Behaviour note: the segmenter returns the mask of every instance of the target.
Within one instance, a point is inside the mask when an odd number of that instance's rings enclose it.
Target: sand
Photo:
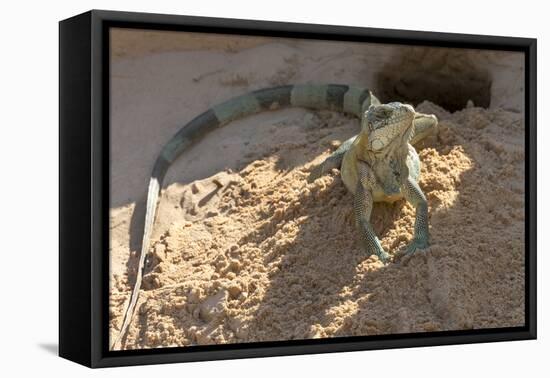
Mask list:
[[[420,184],[429,201],[431,247],[408,257],[403,252],[413,233],[414,209],[403,200],[391,205],[377,203],[372,216],[374,228],[393,260],[385,266],[374,256],[367,257],[359,246],[353,219],[352,198],[344,187],[337,170],[309,185],[305,179],[312,165],[319,162],[360,127],[356,119],[332,112],[291,109],[265,113],[242,120],[215,131],[178,161],[171,170],[162,195],[137,312],[122,347],[126,349],[453,330],[516,326],[524,325],[524,127],[521,101],[506,95],[491,98],[490,109],[471,105],[452,113],[426,100],[416,107],[420,111],[438,115],[442,131],[417,147],[422,163]],[[323,77],[333,75],[342,64],[354,67],[364,63],[364,54],[350,60],[350,46],[334,45],[330,65],[315,57],[329,50],[315,46],[302,54],[311,58],[308,66],[292,45],[262,43],[233,52],[200,51],[118,55],[113,70],[113,134],[111,218],[111,277],[110,314],[111,335],[115,335],[121,324],[124,306],[134,281],[147,179],[150,167],[163,142],[186,120],[213,102],[244,91],[265,86],[276,79],[264,72],[281,72],[278,81],[312,81],[322,65]],[[505,72],[506,61],[514,73],[518,70],[514,55],[491,71],[494,86],[505,86],[494,72]],[[348,70],[327,81],[351,82],[361,71]],[[178,59],[202,59],[200,67],[178,67]],[[270,67],[241,65],[248,59],[264,59]],[[154,101],[156,106],[142,110],[145,102]],[[186,94],[191,83],[196,83],[192,95]]]

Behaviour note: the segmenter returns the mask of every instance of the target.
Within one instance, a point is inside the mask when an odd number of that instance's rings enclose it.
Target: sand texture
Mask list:
[[[503,97],[488,109],[471,105],[452,113],[426,100],[416,110],[437,115],[441,125],[439,136],[427,139],[417,148],[422,164],[420,184],[428,200],[431,247],[408,257],[403,252],[413,233],[414,210],[406,201],[375,205],[372,222],[385,250],[392,254],[392,261],[385,266],[375,256],[367,257],[359,245],[353,218],[352,197],[345,188],[336,170],[311,184],[306,181],[308,170],[360,129],[358,120],[338,113],[292,109],[269,112],[237,121],[213,133],[173,165],[164,187],[136,314],[121,347],[125,349],[333,337],[516,326],[524,325],[524,134],[523,105]],[[262,65],[242,67],[242,59],[276,57],[266,72],[281,72],[280,83],[311,80],[329,75],[328,82],[360,82],[361,70],[331,74],[347,62],[352,67],[365,63],[363,59],[344,54],[347,46],[333,46],[339,58],[327,65],[310,51],[309,66],[291,46],[262,44],[239,51],[177,53],[203,61],[197,71],[217,72],[193,82],[200,74],[177,66],[178,55],[167,53],[121,59],[114,67],[112,151],[110,336],[116,336],[135,276],[143,222],[146,185],[151,165],[163,144],[182,124],[217,100],[267,85],[274,79],[262,72]],[[159,69],[159,56],[174,63],[161,73],[155,87],[136,78]],[[227,64],[217,68],[213,53]],[[156,70],[139,69],[139,62]],[[156,106],[143,107],[149,100]],[[316,54],[327,51],[316,47]]]

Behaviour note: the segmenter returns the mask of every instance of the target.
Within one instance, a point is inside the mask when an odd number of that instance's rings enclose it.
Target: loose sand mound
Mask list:
[[[336,113],[301,111],[281,122],[280,129],[286,130],[287,142],[270,144],[266,139],[238,170],[220,172],[209,178],[184,185],[173,183],[163,193],[138,308],[122,348],[126,349],[312,338],[516,326],[524,324],[524,127],[522,114],[497,109],[489,110],[472,107],[451,114],[427,101],[418,107],[419,111],[436,114],[441,122],[441,133],[417,147],[422,163],[421,185],[429,201],[431,247],[410,257],[402,254],[413,233],[414,209],[404,201],[375,205],[372,219],[383,246],[394,258],[386,267],[375,256],[367,257],[359,246],[353,219],[352,198],[343,186],[337,170],[309,185],[306,181],[309,167],[326,156],[344,139],[356,133],[359,127],[358,121]],[[135,278],[136,256],[132,255],[128,264],[128,231],[132,228],[134,203],[111,210],[111,331],[114,336],[121,325],[124,306]],[[274,141],[279,130],[273,125]],[[134,217],[143,218],[142,211]]]

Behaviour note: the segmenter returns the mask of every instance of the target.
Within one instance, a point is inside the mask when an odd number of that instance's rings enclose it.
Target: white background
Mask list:
[[[0,372],[6,377],[34,374],[72,376],[150,376],[179,377],[208,376],[241,377],[310,375],[332,377],[355,375],[376,377],[387,376],[459,377],[480,376],[516,377],[531,373],[539,377],[550,373],[550,333],[547,321],[549,300],[543,300],[549,285],[546,251],[549,246],[546,215],[550,212],[548,197],[542,195],[550,190],[548,173],[550,133],[547,122],[550,23],[544,1],[517,1],[513,2],[466,0],[448,2],[440,1],[312,1],[280,0],[247,2],[243,0],[207,1],[119,1],[43,2],[15,1],[2,3],[1,40],[0,164],[2,179],[0,187],[0,241],[1,245],[0,294]],[[529,341],[300,356],[90,370],[57,357],[58,173],[58,21],[93,8],[253,19],[448,32],[518,36],[538,38],[538,141],[539,245],[538,293],[539,341]]]

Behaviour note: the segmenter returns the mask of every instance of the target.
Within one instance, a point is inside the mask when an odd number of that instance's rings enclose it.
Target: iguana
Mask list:
[[[388,253],[384,251],[370,223],[370,217],[374,202],[393,202],[403,197],[416,208],[415,230],[413,240],[407,249],[408,254],[427,247],[429,239],[428,224],[428,209],[426,199],[418,184],[420,172],[420,159],[411,143],[416,143],[431,134],[437,132],[437,118],[433,115],[417,113],[411,105],[395,102],[385,104],[371,104],[361,120],[361,130],[359,134],[347,140],[339,148],[312,171],[308,179],[312,181],[330,169],[340,166],[340,174],[345,186],[354,196],[354,213],[359,235],[364,248],[369,255],[375,254],[384,262],[389,259]]]
[[[213,130],[237,119],[260,112],[289,107],[299,107],[321,110],[329,110],[351,114],[361,119],[361,130],[358,135],[346,141],[322,163],[313,169],[309,177],[310,182],[332,168],[340,168],[344,184],[354,195],[354,207],[361,240],[367,254],[376,254],[385,262],[389,256],[382,248],[369,222],[373,201],[394,201],[403,196],[416,207],[415,236],[408,252],[428,245],[427,201],[417,183],[420,170],[418,155],[410,143],[416,143],[437,128],[436,116],[416,113],[410,105],[395,103],[384,105],[366,88],[336,84],[306,84],[301,85],[288,85],[256,90],[234,98],[217,105],[197,116],[180,129],[163,148],[155,163],[150,179],[147,196],[144,231],[136,279],[124,316],[120,332],[112,344],[112,349],[118,349],[132,319],[140,290],[145,259],[148,252],[160,189],[167,170],[182,152]]]

